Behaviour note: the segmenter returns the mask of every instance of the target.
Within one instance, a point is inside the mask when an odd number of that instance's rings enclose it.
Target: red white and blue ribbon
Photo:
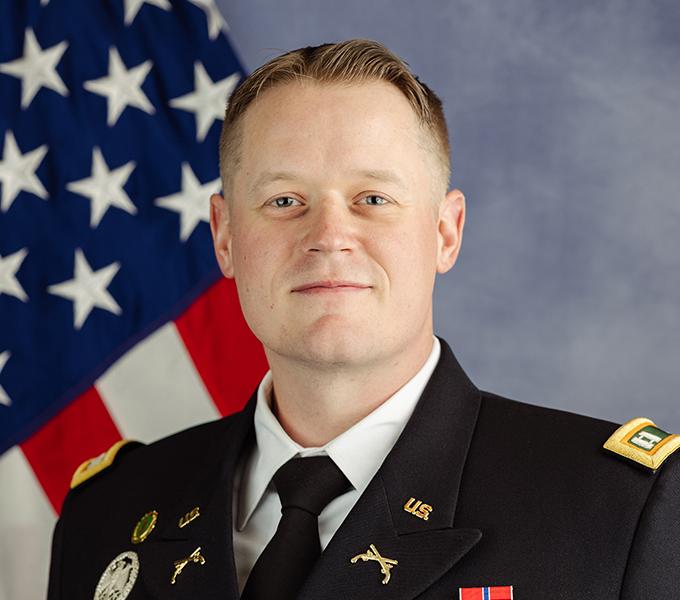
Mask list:
[[[513,600],[513,586],[491,586],[489,587],[465,588],[459,588],[459,600]]]

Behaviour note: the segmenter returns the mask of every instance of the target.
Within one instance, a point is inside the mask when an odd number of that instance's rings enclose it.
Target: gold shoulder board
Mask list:
[[[115,461],[116,456],[122,447],[130,443],[134,443],[134,440],[120,440],[114,444],[105,452],[96,457],[86,460],[77,468],[72,477],[70,488],[72,489],[76,487],[107,468]]]
[[[613,434],[604,444],[604,449],[634,462],[654,472],[665,462],[667,458],[680,448],[680,436],[666,432],[658,428],[651,420],[644,418],[635,418],[622,425]]]

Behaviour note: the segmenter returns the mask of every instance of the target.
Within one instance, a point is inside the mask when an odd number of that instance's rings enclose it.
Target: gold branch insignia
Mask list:
[[[179,574],[181,574],[185,567],[190,563],[198,563],[204,565],[206,561],[204,557],[200,554],[201,549],[199,546],[192,554],[185,558],[178,560],[174,562],[175,571],[171,579],[171,583],[173,586],[176,582],[176,579]]]
[[[350,563],[355,564],[360,560],[364,562],[369,561],[375,561],[379,563],[381,572],[384,576],[381,584],[387,584],[390,579],[390,572],[392,568],[399,564],[397,560],[382,557],[376,547],[372,543],[366,553],[359,554],[350,559]]]

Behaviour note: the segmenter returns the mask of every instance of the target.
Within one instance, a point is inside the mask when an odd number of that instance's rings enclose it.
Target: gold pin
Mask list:
[[[198,506],[195,507],[189,512],[179,519],[179,528],[183,528],[200,516],[200,511]]]
[[[158,515],[157,511],[152,510],[141,517],[135,526],[132,533],[131,540],[133,544],[141,543],[147,539],[155,527],[157,521]]]
[[[407,512],[417,517],[426,521],[429,519],[429,514],[432,512],[433,508],[432,506],[421,501],[411,497],[406,503],[403,508]]]
[[[397,560],[382,557],[374,545],[370,544],[369,550],[365,553],[354,556],[350,561],[354,565],[358,560],[362,560],[363,562],[370,561],[376,561],[380,564],[381,572],[384,576],[381,584],[387,584],[390,579],[390,572],[392,568],[399,564]]]
[[[178,560],[174,562],[175,571],[171,579],[171,583],[173,586],[176,582],[176,579],[179,574],[181,574],[185,567],[190,563],[198,563],[204,565],[206,561],[204,557],[200,554],[201,549],[199,546],[192,554],[187,557],[183,559]]]

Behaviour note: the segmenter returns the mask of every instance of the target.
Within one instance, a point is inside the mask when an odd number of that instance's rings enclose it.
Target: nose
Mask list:
[[[315,205],[308,215],[308,225],[303,242],[303,248],[306,253],[319,252],[350,252],[355,244],[355,233],[350,209],[342,199],[324,198]]]

